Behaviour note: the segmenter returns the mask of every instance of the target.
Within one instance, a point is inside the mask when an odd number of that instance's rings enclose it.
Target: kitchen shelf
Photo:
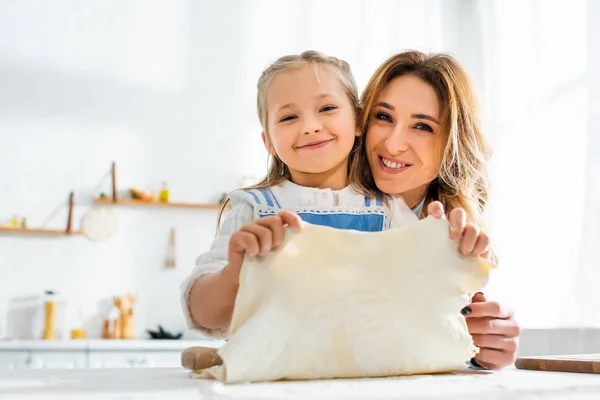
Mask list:
[[[194,209],[199,209],[220,210],[220,204],[185,203],[179,202],[164,202],[149,200],[144,200],[129,198],[122,199],[117,196],[116,171],[116,163],[113,161],[111,168],[111,174],[112,192],[110,197],[101,197],[93,199],[94,203],[98,204],[111,205],[151,207],[189,208]]]
[[[130,206],[153,207],[167,207],[184,208],[203,209],[207,209],[218,210],[221,206],[218,204],[203,204],[187,203],[169,202],[147,201],[132,199],[119,199],[114,201],[109,198],[95,198],[93,202],[97,204],[112,205]]]
[[[67,224],[64,230],[59,229],[55,229],[19,227],[0,227],[0,234],[15,234],[36,235],[59,236],[63,236],[80,235],[83,233],[78,230],[76,231],[72,229],[72,224],[74,201],[74,194],[72,191],[69,196],[68,205],[68,211]]]
[[[20,228],[4,227],[0,227],[0,233],[9,233],[24,234],[47,235],[61,236],[62,235],[78,235],[82,233],[79,231],[73,231],[69,233],[64,230],[54,229],[34,228]]]

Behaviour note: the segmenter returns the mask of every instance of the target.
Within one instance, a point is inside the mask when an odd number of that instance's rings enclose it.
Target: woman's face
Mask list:
[[[398,77],[389,82],[381,92],[371,113],[366,139],[366,151],[371,170],[377,187],[384,193],[402,195],[409,206],[414,207],[423,197],[429,184],[439,173],[442,150],[445,141],[440,126],[440,105],[434,89],[427,83],[415,75],[407,74]]]

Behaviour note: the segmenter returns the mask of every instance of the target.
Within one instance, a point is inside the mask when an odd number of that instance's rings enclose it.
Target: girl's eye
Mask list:
[[[416,129],[428,132],[433,133],[433,130],[431,126],[425,123],[424,123],[418,122],[420,123],[415,124],[414,127]]]
[[[295,115],[288,115],[281,118],[279,122],[283,122],[290,121],[297,118]]]
[[[393,123],[393,120],[389,114],[383,112],[379,112],[375,114],[375,117],[376,119],[388,122]]]
[[[325,106],[319,111],[324,112],[325,112],[337,109],[339,107],[332,105],[329,105]]]

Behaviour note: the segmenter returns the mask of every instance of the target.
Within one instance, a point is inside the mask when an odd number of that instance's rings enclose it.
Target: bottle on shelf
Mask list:
[[[54,291],[45,291],[46,298],[45,303],[45,326],[43,336],[43,340],[50,340],[55,339],[55,323],[57,308],[56,295]]]
[[[163,187],[159,194],[159,201],[161,202],[165,202],[165,203],[169,201],[169,191],[167,187],[167,183],[165,182],[163,182]]]

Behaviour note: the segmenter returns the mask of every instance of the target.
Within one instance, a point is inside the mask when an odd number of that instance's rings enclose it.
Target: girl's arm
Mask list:
[[[230,321],[237,292],[237,279],[228,274],[228,247],[231,236],[243,226],[254,219],[254,203],[251,195],[242,191],[236,191],[230,196],[232,209],[226,214],[220,230],[219,236],[215,239],[209,251],[199,256],[196,261],[196,267],[181,285],[181,297],[182,307],[188,326],[210,336],[222,338],[226,336],[228,326]]]

